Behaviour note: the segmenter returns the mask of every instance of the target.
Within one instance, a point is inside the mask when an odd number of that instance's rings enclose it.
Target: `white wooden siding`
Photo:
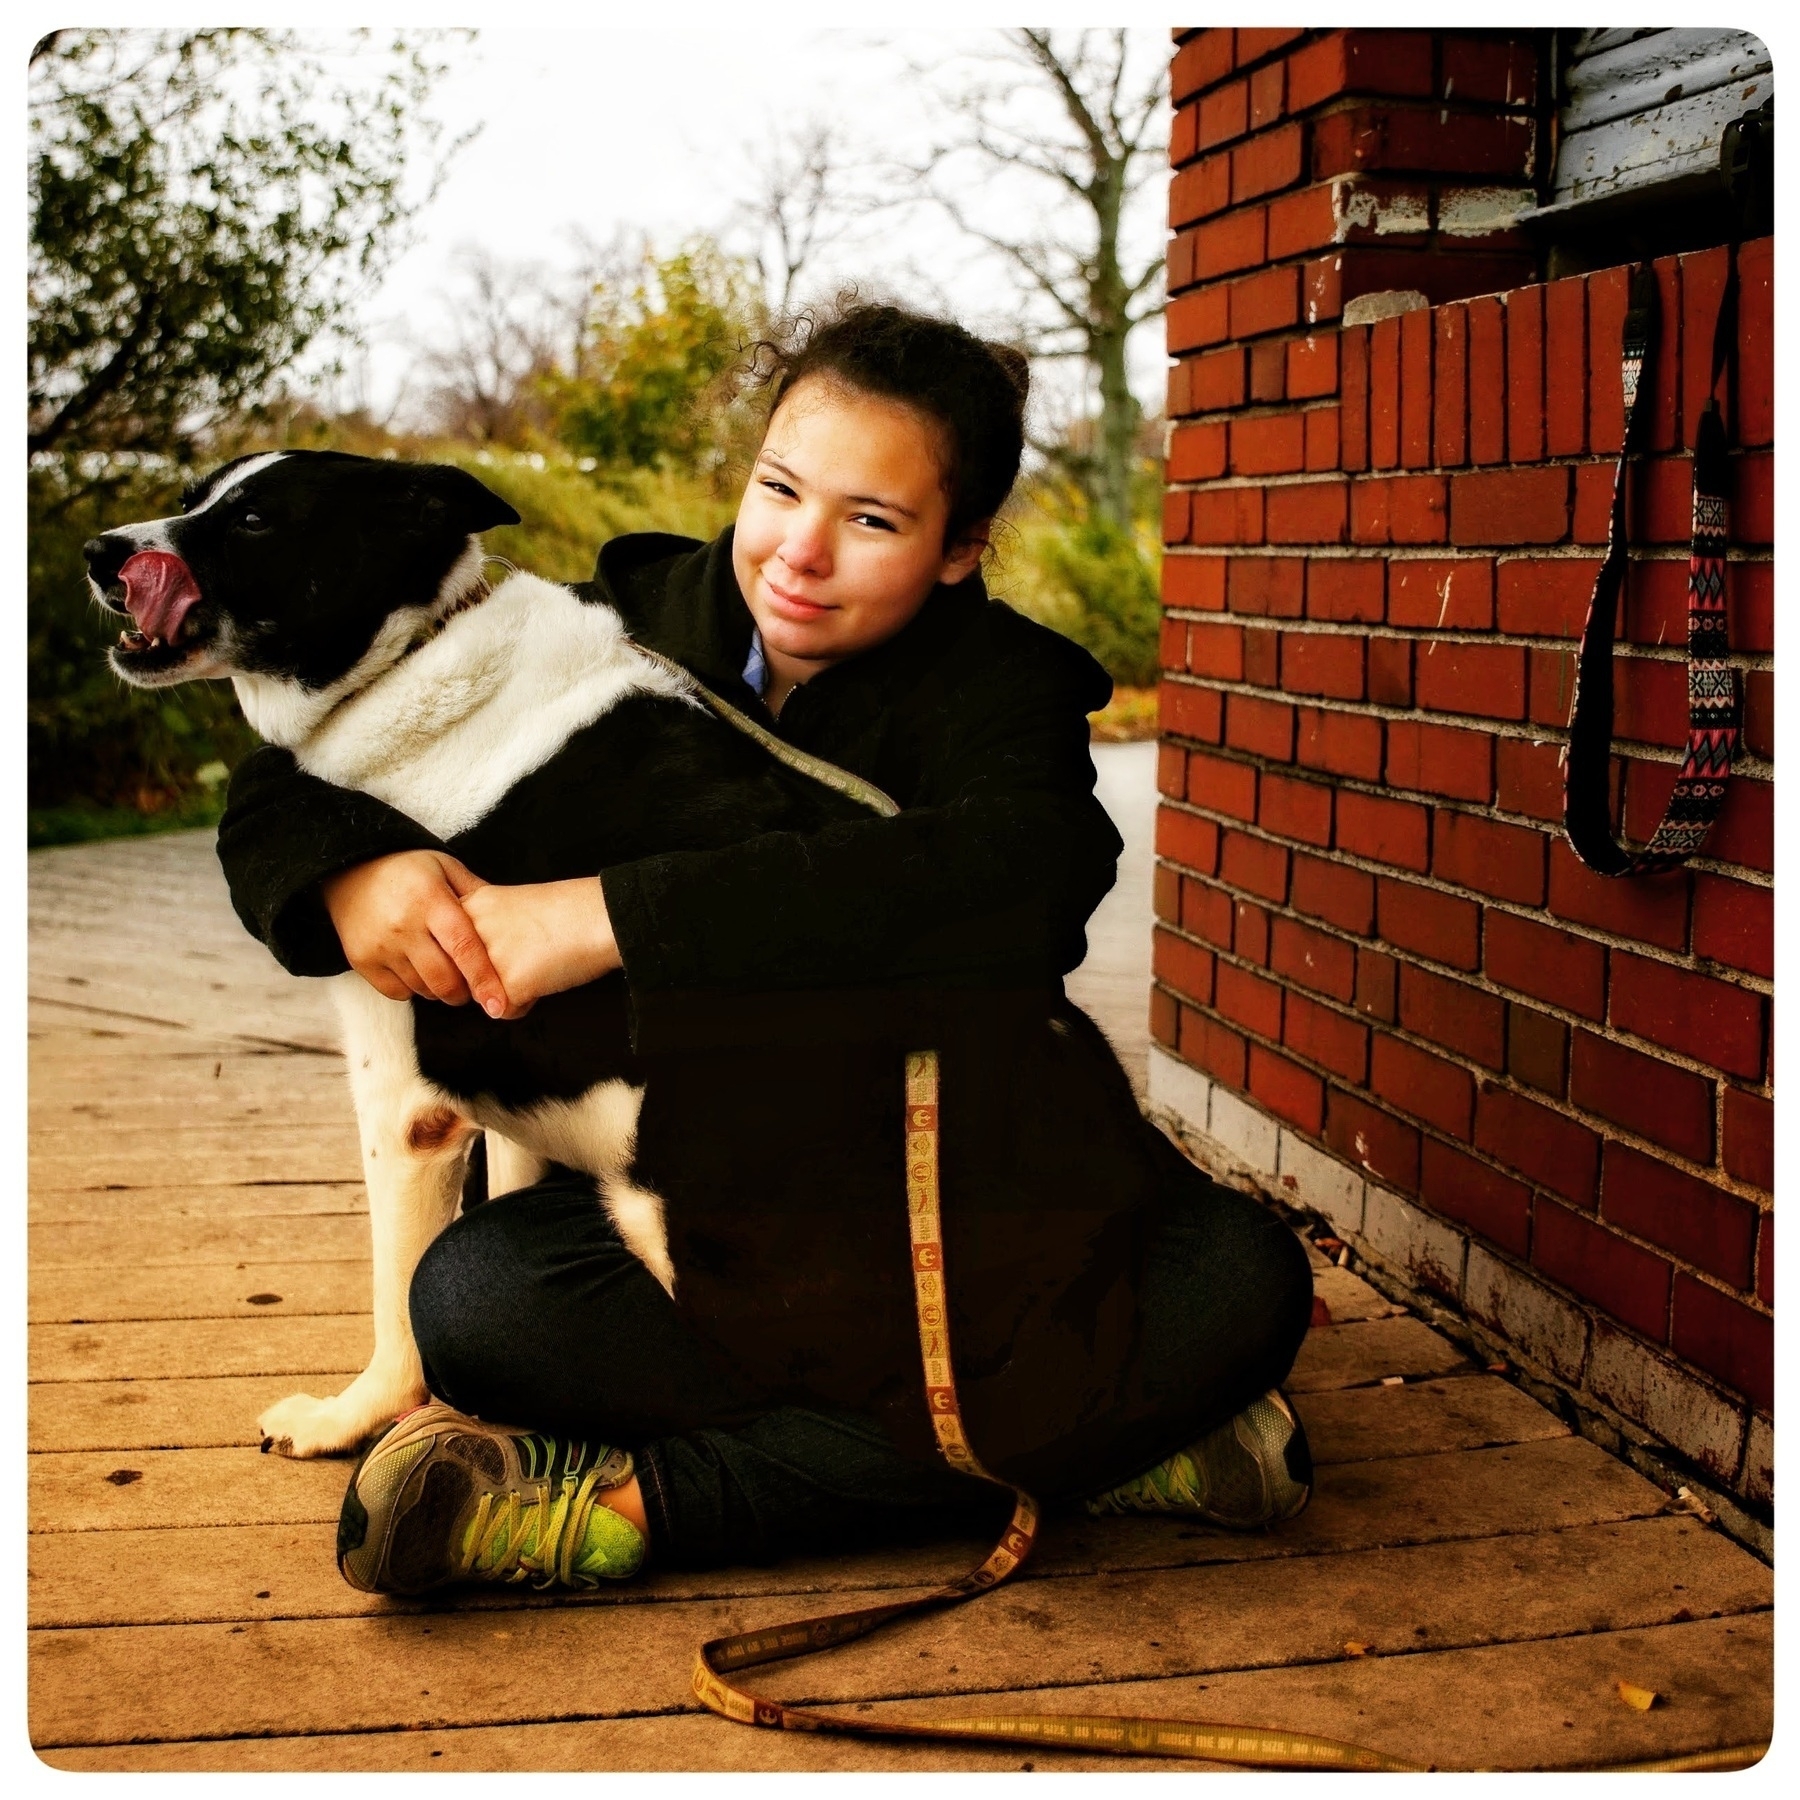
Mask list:
[[[1556,163],[1552,205],[1563,206],[1626,190],[1645,188],[1715,168],[1724,125],[1773,96],[1770,53],[1758,38],[1738,30],[1646,29],[1593,29],[1577,34],[1566,65],[1561,120],[1563,134]]]

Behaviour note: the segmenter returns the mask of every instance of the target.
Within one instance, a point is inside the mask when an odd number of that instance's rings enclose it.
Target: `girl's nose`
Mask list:
[[[796,574],[819,577],[829,574],[831,565],[830,540],[823,520],[803,514],[792,519],[780,545],[779,555],[782,562]]]

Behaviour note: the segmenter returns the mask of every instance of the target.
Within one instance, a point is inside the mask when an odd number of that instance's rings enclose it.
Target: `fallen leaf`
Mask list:
[[[1404,1384],[1404,1377],[1396,1375],[1380,1379],[1380,1384],[1384,1387],[1396,1387]]]
[[[1331,1311],[1327,1303],[1321,1297],[1314,1295],[1312,1302],[1310,1328],[1330,1326],[1333,1322]]]
[[[1329,1236],[1321,1236],[1314,1240],[1316,1247],[1327,1256],[1334,1256],[1344,1248],[1342,1240]]]
[[[1344,1643],[1343,1650],[1346,1657],[1355,1658],[1360,1658],[1368,1655],[1368,1645],[1363,1642],[1351,1640]]]
[[[1635,1710],[1642,1712],[1650,1710],[1658,1701],[1660,1697],[1657,1692],[1640,1687],[1621,1679],[1616,1684],[1619,1696],[1625,1704]]]
[[[1487,1372],[1499,1374],[1507,1373],[1508,1365],[1505,1361],[1495,1361],[1486,1365]]]

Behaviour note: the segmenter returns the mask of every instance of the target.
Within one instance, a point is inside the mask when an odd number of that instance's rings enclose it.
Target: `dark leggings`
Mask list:
[[[411,1313],[431,1392],[454,1407],[489,1420],[622,1444],[634,1449],[656,1560],[671,1567],[707,1568],[991,1527],[1004,1520],[1009,1502],[996,1487],[901,1455],[870,1418],[824,1407],[764,1406],[712,1366],[661,1286],[619,1240],[587,1177],[562,1173],[464,1213],[429,1248],[412,1281]],[[1168,1193],[1153,1231],[1141,1298],[1142,1338],[1114,1417],[1033,1461],[1060,1473],[1036,1485],[1046,1502],[1092,1494],[1143,1471],[1236,1412],[1286,1377],[1310,1318],[1311,1271],[1294,1234],[1253,1200],[1203,1180],[1173,1153]]]

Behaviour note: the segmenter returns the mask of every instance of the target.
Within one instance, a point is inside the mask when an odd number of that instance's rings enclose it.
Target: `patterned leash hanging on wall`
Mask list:
[[[1735,333],[1737,286],[1736,244],[1728,248],[1728,274],[1715,325],[1709,396],[1699,422],[1694,450],[1692,531],[1688,589],[1688,736],[1685,754],[1664,817],[1642,850],[1626,849],[1613,835],[1609,795],[1614,712],[1613,651],[1620,602],[1626,582],[1629,546],[1626,505],[1629,462],[1643,439],[1649,410],[1642,403],[1657,333],[1658,282],[1648,263],[1634,270],[1621,347],[1625,429],[1614,484],[1607,546],[1583,630],[1569,730],[1565,785],[1565,828],[1572,848],[1587,867],[1609,877],[1670,871],[1699,851],[1720,811],[1740,739],[1741,703],[1737,673],[1724,660],[1729,652],[1725,592],[1729,472],[1726,435],[1717,393]]]

